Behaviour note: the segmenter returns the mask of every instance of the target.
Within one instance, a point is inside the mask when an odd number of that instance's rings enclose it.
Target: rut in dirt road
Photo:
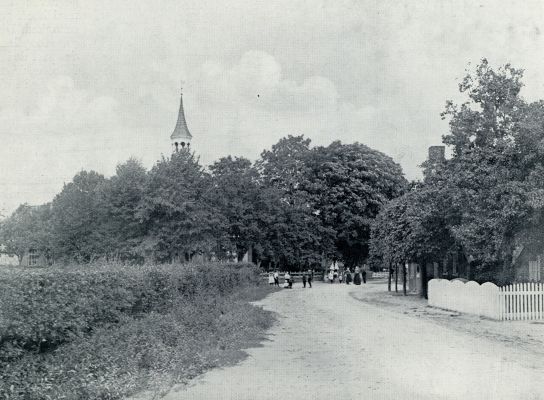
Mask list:
[[[508,348],[500,343],[479,338],[443,327],[431,322],[385,310],[356,300],[350,295],[357,291],[371,290],[368,285],[357,286],[318,284],[311,290],[300,287],[275,293],[260,302],[265,308],[279,313],[278,323],[270,330],[268,339],[261,347],[248,350],[249,357],[237,365],[208,372],[185,387],[175,387],[165,398],[170,400],[179,399],[231,399],[244,400],[269,399],[544,399],[543,364],[541,358],[525,351]]]

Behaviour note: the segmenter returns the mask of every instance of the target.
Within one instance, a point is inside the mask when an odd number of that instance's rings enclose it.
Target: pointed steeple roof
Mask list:
[[[180,139],[191,140],[192,136],[188,129],[184,113],[183,102],[183,95],[181,92],[180,97],[180,103],[177,122],[173,132],[170,137],[172,139]]]

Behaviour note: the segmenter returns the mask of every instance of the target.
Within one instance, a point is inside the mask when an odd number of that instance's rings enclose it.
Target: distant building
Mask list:
[[[19,260],[17,256],[7,254],[5,245],[0,245],[0,266],[11,265],[19,265]]]
[[[515,271],[515,275],[514,278],[516,282],[544,282],[544,251],[540,244],[531,244],[533,245],[518,246],[514,252],[513,259],[513,263]]]
[[[183,94],[181,91],[180,96],[180,104],[178,114],[177,122],[175,127],[170,137],[172,146],[172,151],[177,152],[181,150],[190,150],[190,145],[192,140],[192,136],[187,126],[186,120],[184,112],[183,101]]]

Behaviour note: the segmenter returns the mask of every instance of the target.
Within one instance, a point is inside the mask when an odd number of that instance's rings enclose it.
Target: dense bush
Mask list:
[[[80,339],[99,327],[119,323],[125,318],[152,312],[163,313],[169,312],[177,303],[205,293],[210,295],[230,293],[234,288],[258,283],[257,271],[248,265],[242,267],[225,264],[195,266],[169,265],[136,267],[110,266],[90,268],[30,270],[10,270],[0,274],[0,364],[15,360],[27,353],[44,353],[54,349],[61,344]]]
[[[147,391],[144,398],[152,398],[169,388],[173,383],[185,381],[212,367],[225,364],[239,357],[239,350],[261,337],[264,330],[273,322],[270,313],[248,304],[248,300],[255,300],[255,293],[247,288],[227,296],[198,296],[180,301],[167,313],[150,312],[138,318],[123,316],[120,323],[106,325],[94,330],[92,335],[58,347],[55,351],[39,354],[27,354],[13,363],[4,365],[0,382],[0,398],[21,399],[118,399],[143,390]],[[271,289],[263,287],[264,292]]]

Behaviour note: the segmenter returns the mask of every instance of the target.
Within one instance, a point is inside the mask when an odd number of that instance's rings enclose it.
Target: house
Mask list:
[[[513,263],[515,272],[514,280],[518,282],[544,282],[544,252],[541,246],[535,245],[527,245],[523,246],[518,246],[514,253]]]
[[[20,265],[23,266],[34,267],[51,265],[51,261],[42,253],[37,250],[38,249],[31,248],[24,254]]]
[[[19,261],[17,257],[15,256],[11,256],[5,253],[0,253],[0,266],[11,265],[12,265],[14,266],[19,265]]]
[[[424,295],[426,292],[426,282],[433,278],[448,279],[454,279],[458,278],[470,280],[471,272],[471,266],[470,261],[466,255],[461,251],[450,251],[441,262],[428,262],[425,269],[421,268],[420,264],[412,262],[406,264],[407,272],[407,289],[409,293]]]

